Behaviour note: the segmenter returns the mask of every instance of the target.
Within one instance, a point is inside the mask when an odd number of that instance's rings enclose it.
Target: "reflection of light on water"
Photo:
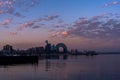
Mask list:
[[[0,80],[19,80],[26,80],[31,79],[38,80],[42,79],[43,80],[94,80],[99,79],[97,80],[108,79],[106,80],[112,79],[110,80],[120,79],[119,77],[120,65],[119,61],[120,59],[120,55],[100,55],[98,56],[91,57],[81,56],[67,56],[69,57],[65,60],[61,58],[59,59],[41,59],[39,60],[39,64],[37,66],[31,65],[23,65],[9,66],[6,68],[0,68]]]
[[[44,71],[49,71],[51,67],[51,65],[50,61],[46,60],[45,59],[45,64],[46,70]]]

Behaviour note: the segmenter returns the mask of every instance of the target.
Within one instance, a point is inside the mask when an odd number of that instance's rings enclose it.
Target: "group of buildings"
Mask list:
[[[4,48],[0,51],[0,55],[11,55],[9,56],[15,55],[13,56],[18,55],[22,55],[20,56],[24,55],[23,56],[27,55],[31,56],[32,55],[38,55],[45,54],[58,53],[56,54],[61,53],[67,53],[68,52],[67,47],[64,43],[59,43],[56,45],[53,44],[53,45],[46,40],[45,43],[46,41],[46,46],[44,47],[36,47],[30,48],[26,50],[22,50],[16,49],[18,50],[13,49],[13,46],[9,45],[6,45],[2,47]],[[63,51],[60,51],[59,48],[62,47],[63,49]]]
[[[94,55],[98,54],[94,51],[89,51],[79,52],[77,49],[73,50],[73,49],[70,51],[68,51],[67,46],[63,43],[59,43],[55,45],[56,44],[53,44],[49,43],[46,39],[45,43],[46,43],[45,47],[40,46],[42,47],[35,47],[29,48],[25,50],[21,50],[17,49],[18,50],[13,49],[13,46],[9,45],[7,45],[3,46],[3,48],[0,52],[0,56],[7,56],[5,55],[10,56],[33,56],[38,55],[36,56],[47,54],[64,54],[68,53],[72,55]],[[62,48],[62,51],[59,49]]]
[[[33,55],[38,55],[42,53],[44,53],[44,47],[38,47],[30,48],[26,50],[22,50],[16,49],[18,50],[13,49],[13,46],[6,44],[8,45],[3,46],[3,48],[0,52],[0,56],[1,55],[14,56],[12,55],[16,56],[14,55],[18,56],[18,55],[23,56],[30,55],[28,56]]]

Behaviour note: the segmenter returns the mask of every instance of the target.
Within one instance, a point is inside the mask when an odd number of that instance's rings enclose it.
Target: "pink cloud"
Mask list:
[[[12,21],[12,19],[11,18],[7,18],[0,23],[2,25],[7,25],[11,23]]]
[[[113,5],[116,5],[120,3],[117,1],[112,2]]]
[[[25,28],[32,27],[34,24],[35,23],[30,21],[25,23],[24,23],[19,26],[17,30],[20,31],[24,29]]]
[[[68,36],[68,32],[66,31],[59,31],[54,33],[50,36],[53,38],[61,36],[63,37],[67,37]]]
[[[117,16],[113,14],[112,13],[113,17],[113,19],[111,16],[107,16],[112,14],[107,14],[102,16],[97,16],[97,19],[94,19],[94,17],[91,19],[86,20],[88,21],[81,22],[81,20],[78,20],[77,23],[75,22],[72,27],[73,28],[70,28],[66,31],[70,34],[68,35],[72,35],[70,36],[74,35],[80,37],[91,38],[89,39],[94,38],[92,39],[99,38],[103,38],[101,39],[105,38],[109,38],[113,39],[112,38],[116,39],[120,38],[119,35],[120,33],[119,28],[120,30],[120,25],[119,21],[120,17],[114,18]],[[104,17],[106,16],[109,18]]]
[[[7,10],[6,9],[6,13],[11,14],[13,14],[15,10],[12,6],[9,6]]]
[[[19,33],[15,32],[10,32],[10,35],[17,35]]]
[[[56,34],[52,34],[51,37],[53,38],[57,36]]]
[[[114,2],[105,3],[104,6],[106,7],[119,4],[119,2],[117,1],[112,1]]]
[[[68,36],[68,32],[66,31],[61,32],[62,36],[66,36],[64,37]]]
[[[20,17],[20,15],[15,13],[19,10],[17,10],[18,8],[23,11],[26,11],[26,8],[28,10],[32,7],[37,6],[39,4],[40,0],[0,0],[0,14],[4,14],[2,15],[6,14],[13,15]]]
[[[62,33],[59,32],[55,32],[57,33],[54,33],[50,36],[52,37],[56,37],[60,35]]]
[[[4,13],[4,10],[0,10],[0,14]]]
[[[47,21],[48,22],[57,18],[58,18],[58,15],[49,15],[51,16],[42,17],[44,18],[39,18],[25,22],[20,24],[17,29],[18,31],[22,31],[23,29],[28,28],[35,29],[40,28],[40,27],[45,25],[45,24],[41,22],[43,21]],[[18,16],[22,16],[18,13],[14,15]]]

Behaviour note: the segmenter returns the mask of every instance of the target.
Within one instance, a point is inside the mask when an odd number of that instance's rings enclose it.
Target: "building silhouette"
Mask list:
[[[67,53],[68,52],[67,47],[64,43],[59,43],[55,45],[53,44],[52,46],[51,43],[48,42],[48,40],[44,41],[46,42],[45,51],[46,53]],[[62,52],[58,49],[60,49],[61,46],[63,49],[63,51]]]
[[[2,49],[3,54],[7,55],[11,55],[13,52],[14,51],[12,46],[7,44],[8,45],[3,46],[3,51]]]
[[[44,53],[44,47],[32,47],[34,48],[30,48],[26,50],[27,54],[32,55],[39,55]]]
[[[51,45],[52,44],[48,43],[48,40],[44,41],[46,42],[45,51],[47,53],[51,53]]]
[[[38,56],[42,54],[48,54],[52,53],[56,54],[63,53],[67,53],[68,52],[67,47],[64,43],[59,43],[55,45],[56,44],[52,44],[47,41],[49,40],[46,40],[45,43],[46,43],[45,48],[41,46],[39,47],[35,47],[29,48],[25,50],[21,50],[17,49],[18,50],[13,49],[13,47],[12,46],[7,44],[8,45],[3,46],[3,48],[0,52],[0,55],[13,56],[31,56],[38,55]],[[61,48],[64,50],[60,51],[60,49]]]

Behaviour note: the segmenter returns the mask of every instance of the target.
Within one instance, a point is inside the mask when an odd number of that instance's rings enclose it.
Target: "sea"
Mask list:
[[[54,58],[56,57],[50,58],[41,58],[40,56],[38,63],[36,64],[23,64],[5,65],[0,65],[0,80],[120,80],[120,54],[105,54],[100,55],[89,56],[81,55],[70,55],[65,57],[61,55],[61,56]]]

